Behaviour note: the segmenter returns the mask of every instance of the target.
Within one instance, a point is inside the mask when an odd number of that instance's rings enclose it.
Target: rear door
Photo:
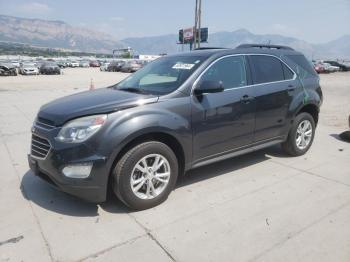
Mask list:
[[[286,127],[288,120],[288,111],[295,89],[298,84],[293,71],[277,57],[270,55],[250,55],[248,56],[250,67],[251,67],[254,93],[256,100],[256,118],[254,140],[256,142],[277,138],[285,134]]]

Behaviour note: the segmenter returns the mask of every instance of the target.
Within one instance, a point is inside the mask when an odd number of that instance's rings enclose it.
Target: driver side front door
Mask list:
[[[201,162],[230,153],[245,147],[253,142],[255,123],[255,100],[252,89],[249,85],[246,60],[245,56],[239,55],[230,55],[218,59],[208,67],[196,82],[203,81],[222,81],[224,88],[224,92],[205,94],[199,96],[191,95],[193,138],[193,156],[194,164]]]

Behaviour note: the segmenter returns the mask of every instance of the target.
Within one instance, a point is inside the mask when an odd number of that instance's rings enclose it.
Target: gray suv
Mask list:
[[[158,59],[119,83],[110,87],[80,93],[58,99],[41,107],[32,129],[31,151],[28,157],[30,166],[34,173],[65,192],[93,202],[105,202],[109,188],[130,208],[139,210],[156,206],[165,200],[174,188],[178,176],[191,169],[277,144],[281,144],[284,150],[292,156],[298,156],[307,152],[313,141],[322,99],[322,94],[317,73],[302,54],[288,47],[265,45],[243,45],[233,49],[208,49],[166,56]]]

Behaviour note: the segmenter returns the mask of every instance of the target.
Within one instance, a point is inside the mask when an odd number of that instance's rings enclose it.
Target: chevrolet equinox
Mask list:
[[[109,189],[130,208],[138,210],[153,207],[166,200],[176,183],[177,177],[190,169],[278,144],[291,156],[299,156],[307,152],[313,141],[322,99],[322,94],[317,73],[303,55],[289,47],[281,46],[245,44],[233,49],[208,48],[159,58],[119,83],[109,87],[80,93],[60,98],[41,107],[32,128],[31,150],[28,156],[30,166],[34,173],[65,192],[92,202],[104,202]]]

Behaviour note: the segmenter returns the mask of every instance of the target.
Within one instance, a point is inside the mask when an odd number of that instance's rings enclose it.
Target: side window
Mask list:
[[[284,75],[285,80],[288,80],[293,79],[294,75],[294,73],[283,63],[282,63]]]
[[[202,76],[201,79],[203,81],[209,80],[210,81],[222,81],[225,89],[235,88],[247,85],[246,71],[245,66],[245,58],[242,56],[230,56],[221,59],[213,64]]]
[[[284,80],[284,73],[281,61],[276,58],[271,56],[261,55],[251,55],[250,58],[252,68],[253,72],[253,78],[254,84],[268,83],[271,82],[280,81]]]

